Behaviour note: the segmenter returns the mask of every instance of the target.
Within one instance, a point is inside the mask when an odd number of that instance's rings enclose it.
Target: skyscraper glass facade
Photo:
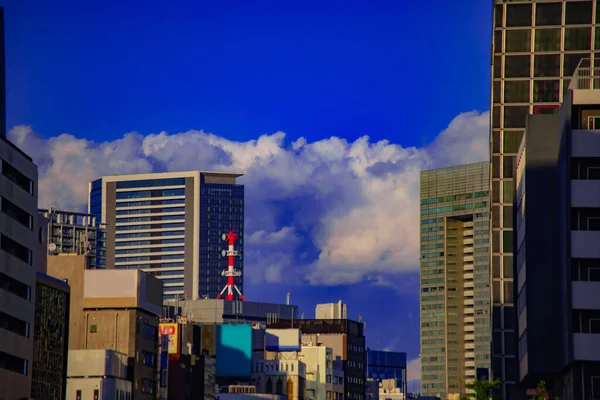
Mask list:
[[[420,236],[421,272],[420,318],[421,322],[421,382],[423,395],[443,397],[466,394],[465,381],[476,378],[477,370],[490,369],[491,342],[490,331],[489,226],[489,164],[486,162],[421,172],[421,232]]]
[[[235,243],[235,249],[239,252],[240,256],[234,258],[234,268],[243,272],[244,220],[244,186],[236,184],[226,184],[204,183],[203,177],[201,182],[200,203],[200,262],[199,293],[200,297],[216,298],[227,282],[227,277],[221,275],[222,271],[226,270],[228,266],[228,257],[222,255],[222,250],[227,250],[229,242],[222,240],[222,235],[234,229],[239,238]],[[243,279],[238,279],[234,282],[243,294]],[[233,298],[238,298],[236,293]]]
[[[518,379],[518,363],[515,351],[517,341],[513,265],[513,212],[514,162],[525,128],[527,114],[556,113],[568,88],[570,78],[581,60],[588,57],[597,67],[600,61],[596,60],[600,46],[600,4],[595,1],[558,1],[546,0],[510,2],[503,0],[495,0],[493,24],[492,92],[490,153],[491,157],[492,236],[493,348],[493,376],[504,381],[499,393],[503,399],[522,398],[516,383]]]

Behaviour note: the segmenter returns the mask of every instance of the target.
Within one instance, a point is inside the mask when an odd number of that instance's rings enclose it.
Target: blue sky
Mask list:
[[[56,151],[72,148],[88,164],[103,142],[111,149],[122,149],[123,158],[139,156],[139,149],[150,144],[146,136],[164,131],[170,135],[191,130],[210,132],[229,143],[248,142],[281,130],[287,134],[279,143],[271,135],[253,147],[253,152],[268,151],[273,141],[287,152],[301,136],[308,144],[317,142],[322,159],[325,145],[319,141],[337,137],[346,141],[344,147],[350,156],[363,147],[356,140],[368,134],[370,147],[380,140],[388,140],[399,155],[411,147],[428,150],[423,166],[436,166],[432,149],[439,135],[461,113],[489,108],[489,81],[491,2],[476,0],[456,2],[437,0],[416,2],[366,1],[185,1],[5,0],[8,127],[29,126],[30,132],[11,136],[28,148],[27,139],[57,150],[37,153],[40,148],[30,147],[42,170],[40,178],[50,180],[65,169],[67,161],[58,162]],[[418,276],[413,272],[373,277],[379,284],[324,286],[265,283],[247,286],[247,296],[283,301],[289,289],[307,316],[312,316],[314,302],[346,300],[353,318],[361,313],[367,321],[370,346],[408,352],[409,359],[418,356]],[[319,254],[322,235],[311,229],[310,218],[292,218],[290,196],[265,200],[256,208],[280,211],[269,220],[254,221],[254,230],[274,231],[284,225],[294,226],[298,236],[308,235],[296,249],[292,262]],[[161,160],[163,152],[154,153],[150,169],[174,168],[175,159]],[[122,143],[137,145],[138,153],[124,151]],[[139,132],[137,139],[123,139],[124,133]],[[326,203],[313,203],[307,214]],[[259,181],[266,185],[274,180],[272,176]],[[409,164],[397,164],[393,164],[405,172]],[[154,145],[165,136],[152,136]],[[127,172],[130,165],[115,171]],[[253,185],[252,174],[245,183]],[[73,136],[58,138],[64,132]],[[345,229],[353,229],[348,220]],[[320,168],[329,169],[325,161]]]

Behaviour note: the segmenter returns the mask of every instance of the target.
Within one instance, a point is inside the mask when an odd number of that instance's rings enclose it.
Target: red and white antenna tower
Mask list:
[[[227,291],[225,299],[228,300],[233,300],[233,292],[234,288],[239,295],[242,301],[246,300],[234,282],[234,277],[239,277],[242,275],[241,271],[234,269],[234,257],[239,255],[238,250],[234,250],[234,242],[238,240],[238,236],[233,229],[227,234],[223,234],[222,239],[228,241],[228,250],[222,250],[222,256],[228,255],[228,269],[223,271],[222,272],[222,276],[227,276],[228,280],[226,285],[217,297],[217,300],[221,298],[225,291]]]

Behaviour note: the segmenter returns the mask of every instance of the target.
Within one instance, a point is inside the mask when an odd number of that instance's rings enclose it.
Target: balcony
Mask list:
[[[600,258],[600,246],[597,244],[600,243],[600,231],[571,231],[571,258]]]
[[[572,307],[576,309],[589,310],[600,310],[600,282],[594,282],[574,281],[572,284]]]
[[[593,361],[597,362],[600,361],[600,334],[587,334],[577,333],[573,335],[573,359],[580,361]]]
[[[584,208],[586,207],[593,208],[600,207],[600,180],[571,180],[571,207],[580,207]]]

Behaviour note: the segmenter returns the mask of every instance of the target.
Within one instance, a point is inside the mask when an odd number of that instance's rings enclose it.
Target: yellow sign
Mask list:
[[[163,324],[159,324],[159,336],[162,340],[162,335],[168,335],[169,339],[168,350],[168,354],[179,354],[179,345],[178,324],[174,323],[165,323]]]

